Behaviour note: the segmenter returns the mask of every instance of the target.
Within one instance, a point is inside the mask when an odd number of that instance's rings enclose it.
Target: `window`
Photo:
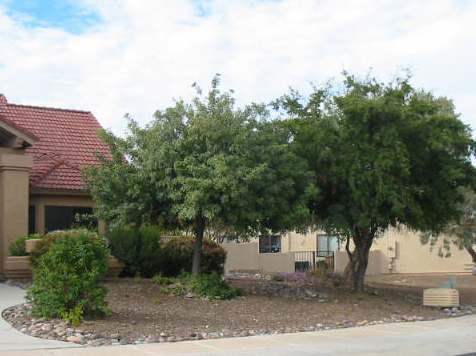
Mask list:
[[[323,234],[319,234],[317,237],[317,248],[318,256],[324,257],[334,255],[332,254],[338,250],[338,240],[336,236],[332,236]]]
[[[58,206],[45,206],[45,228],[46,232],[49,232],[57,230],[63,230],[80,227],[84,227],[92,229],[97,229],[97,220],[92,216],[93,212],[93,209],[89,207],[80,207]]]
[[[269,236],[261,236],[259,239],[259,253],[277,253],[281,251],[281,236],[277,235],[273,235]]]
[[[29,205],[28,220],[28,234],[34,234],[36,231],[36,218],[35,214],[36,210],[34,205],[30,206]]]

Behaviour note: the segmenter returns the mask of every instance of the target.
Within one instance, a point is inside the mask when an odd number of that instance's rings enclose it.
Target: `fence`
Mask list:
[[[297,251],[291,253],[294,255],[295,271],[303,272],[308,271],[316,270],[320,264],[324,264],[326,268],[332,271],[334,270],[334,251]]]

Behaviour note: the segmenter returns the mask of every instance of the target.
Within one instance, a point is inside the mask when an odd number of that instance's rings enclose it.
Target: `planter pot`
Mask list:
[[[423,305],[427,306],[442,307],[459,307],[460,304],[459,299],[459,294],[458,290],[454,289],[446,288],[431,288],[429,289],[425,289],[423,295]]]
[[[25,241],[25,249],[27,253],[31,253],[36,247],[36,246],[41,239],[29,239]]]
[[[29,256],[8,256],[5,262],[4,267],[4,273],[7,279],[30,279],[32,276],[31,267],[30,263]]]

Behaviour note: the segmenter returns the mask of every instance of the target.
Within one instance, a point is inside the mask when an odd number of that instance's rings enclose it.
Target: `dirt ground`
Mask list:
[[[440,287],[450,279],[454,280],[456,283],[456,287],[460,292],[461,304],[476,305],[476,276],[465,274],[383,274],[385,275],[367,276],[367,284],[374,287],[396,289],[403,291],[413,292],[419,294],[426,288]]]
[[[106,286],[109,290],[107,299],[112,312],[105,320],[84,321],[80,328],[86,333],[91,332],[107,337],[136,338],[141,335],[165,334],[186,337],[200,332],[232,334],[243,331],[254,330],[258,332],[269,331],[299,331],[309,326],[332,327],[344,324],[354,325],[360,322],[390,321],[392,317],[397,318],[412,316],[428,319],[443,317],[443,313],[439,310],[422,307],[418,297],[394,291],[380,291],[376,295],[370,294],[354,295],[342,290],[323,290],[326,295],[325,301],[314,299],[299,299],[253,295],[246,295],[229,301],[219,300],[205,300],[201,298],[188,298],[162,294],[159,286],[148,280],[122,279],[108,282]]]

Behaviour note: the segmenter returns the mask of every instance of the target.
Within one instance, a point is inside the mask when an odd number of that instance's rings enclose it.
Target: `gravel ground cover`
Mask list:
[[[231,300],[212,300],[191,295],[177,296],[162,293],[160,286],[147,279],[118,279],[104,283],[109,291],[107,299],[111,313],[102,320],[85,320],[80,326],[75,328],[60,320],[35,319],[30,316],[28,303],[7,309],[3,314],[4,318],[22,332],[38,337],[68,341],[92,346],[157,342],[173,342],[188,340],[319,330],[396,322],[407,322],[457,316],[476,312],[476,308],[469,306],[457,309],[436,309],[421,306],[421,296],[406,290],[373,288],[365,294],[355,295],[341,287],[285,281],[235,276],[229,282],[243,291],[242,296]]]

